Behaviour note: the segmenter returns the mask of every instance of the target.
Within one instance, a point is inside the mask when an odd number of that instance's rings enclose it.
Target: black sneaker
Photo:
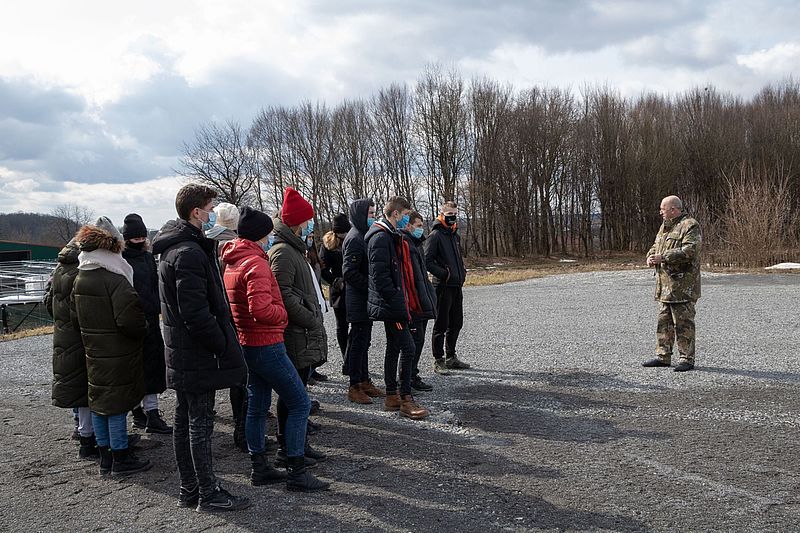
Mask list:
[[[411,387],[415,390],[420,391],[432,391],[433,387],[425,382],[420,378],[418,377],[413,379],[411,383]]]
[[[445,364],[448,369],[452,369],[461,370],[470,369],[471,365],[462,361],[456,356],[446,357]]]
[[[146,412],[146,427],[145,431],[148,433],[169,434],[173,434],[173,428],[167,424],[163,417],[161,411],[154,409]]]
[[[324,382],[329,380],[328,376],[324,374],[317,372],[319,371],[314,370],[311,375],[311,378],[318,382]]]
[[[177,507],[182,508],[193,508],[197,507],[199,500],[199,486],[195,485],[194,487],[188,489],[182,486],[180,488],[179,501],[178,499]]]
[[[446,376],[451,374],[446,365],[445,360],[441,358],[437,358],[434,362],[433,369],[436,374],[442,375]]]
[[[694,364],[686,361],[681,361],[674,369],[675,372],[684,372],[689,371],[694,369]]]
[[[148,419],[147,415],[144,411],[141,406],[137,406],[131,411],[133,418],[133,426],[140,429],[145,429],[147,425]]]
[[[643,362],[642,365],[644,367],[669,367],[670,363],[664,361],[657,357]]]
[[[204,499],[200,499],[196,509],[197,512],[221,512],[243,510],[250,506],[250,502],[248,498],[234,496],[224,489],[218,484],[213,493],[208,497]]]

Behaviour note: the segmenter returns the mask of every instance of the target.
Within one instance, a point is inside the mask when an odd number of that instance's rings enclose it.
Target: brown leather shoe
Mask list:
[[[399,411],[401,407],[402,401],[399,393],[387,393],[387,394],[384,400],[384,405],[385,411]]]
[[[386,393],[381,389],[377,388],[370,380],[360,383],[361,390],[368,396],[373,398],[380,397],[385,397]]]
[[[428,410],[416,403],[412,395],[404,395],[401,400],[400,415],[415,420],[420,420],[426,418],[429,414]]]
[[[348,392],[348,397],[349,401],[356,403],[363,404],[372,404],[373,402],[371,398],[362,391],[360,385],[350,385]]]

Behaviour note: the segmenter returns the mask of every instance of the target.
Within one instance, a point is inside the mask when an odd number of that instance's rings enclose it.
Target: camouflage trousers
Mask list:
[[[657,357],[666,363],[670,363],[674,345],[676,342],[680,360],[694,364],[695,352],[695,302],[675,303],[667,303],[661,302],[658,316],[656,336],[657,340],[656,353]]]

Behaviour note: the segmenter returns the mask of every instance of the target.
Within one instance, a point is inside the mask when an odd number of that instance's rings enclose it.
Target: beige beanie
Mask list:
[[[233,204],[223,202],[214,207],[214,210],[217,216],[216,224],[225,228],[236,231],[240,214],[239,209]]]

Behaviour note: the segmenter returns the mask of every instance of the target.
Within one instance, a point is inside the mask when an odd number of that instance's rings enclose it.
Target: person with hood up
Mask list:
[[[78,409],[77,427],[80,441],[79,458],[86,459],[94,459],[99,455],[92,423],[91,411],[88,406],[88,389],[85,352],[79,328],[74,327],[70,312],[70,300],[75,278],[78,273],[78,260],[80,249],[77,241],[74,237],[58,254],[58,264],[48,285],[44,302],[47,310],[54,322],[52,367],[53,371],[52,391],[51,396],[53,405],[62,408]]]
[[[227,266],[224,279],[234,321],[248,367],[248,388],[249,398],[246,425],[247,442],[252,463],[251,482],[256,486],[286,481],[288,490],[315,491],[327,489],[329,484],[320,481],[307,471],[304,464],[306,425],[310,403],[305,387],[287,354],[283,339],[288,320],[280,289],[270,266],[266,252],[270,246],[269,236],[273,228],[273,221],[264,213],[244,206],[238,224],[238,238],[223,245],[220,256]],[[284,436],[289,475],[274,469],[266,458],[265,435],[272,390],[276,392],[286,409],[279,410],[279,434]]]
[[[82,226],[76,237],[81,251],[70,303],[73,324],[80,329],[85,350],[88,385],[88,403],[91,410],[98,448],[101,456],[100,473],[115,476],[132,474],[151,468],[151,462],[139,460],[128,448],[127,414],[144,396],[145,387],[142,349],[147,326],[138,295],[133,286],[133,270],[121,255],[124,244],[122,235],[108,218],[102,216],[92,225]]]
[[[159,285],[166,352],[167,386],[177,391],[173,432],[174,451],[180,479],[179,507],[195,507],[198,512],[217,512],[241,510],[251,505],[247,498],[232,495],[219,484],[212,468],[211,438],[214,424],[214,407],[216,391],[238,386],[246,381],[247,372],[241,348],[234,328],[217,261],[214,241],[205,237],[203,232],[212,229],[216,216],[213,210],[214,190],[199,184],[187,184],[178,191],[175,202],[178,219],[166,223],[153,240],[153,253],[160,254],[159,269]]]
[[[145,382],[145,394],[141,402],[133,410],[133,425],[149,433],[172,434],[172,428],[165,422],[159,409],[159,395],[166,390],[166,369],[164,357],[164,346],[160,323],[160,304],[158,288],[158,273],[154,257],[147,248],[147,229],[140,215],[132,213],[125,217],[122,232],[126,244],[122,254],[133,270],[134,287],[139,295],[140,302],[146,318],[148,331],[144,341],[143,355]]]
[[[327,232],[323,238],[323,243],[320,247],[319,256],[324,267],[321,273],[321,277],[329,287],[329,297],[330,305],[333,309],[336,321],[336,336],[343,360],[342,375],[349,375],[347,365],[347,349],[349,326],[347,319],[345,289],[342,269],[343,265],[343,257],[342,248],[344,240],[351,228],[346,215],[338,214],[333,218],[331,231]]]
[[[314,208],[293,188],[286,187],[279,215],[273,219],[275,236],[274,243],[268,252],[271,269],[277,281],[288,317],[288,324],[284,333],[284,341],[287,353],[298,373],[304,386],[308,384],[312,370],[327,360],[327,338],[323,318],[323,307],[325,303],[320,286],[311,266],[306,259],[307,246],[306,239],[313,231]],[[290,470],[325,460],[326,456],[305,443],[305,464],[300,457],[288,457],[286,435],[278,433],[278,448],[276,464],[280,465],[289,464]],[[280,396],[277,407],[279,420],[289,415],[287,406]]]
[[[416,421],[428,417],[428,411],[416,402],[411,392],[411,385],[415,345],[410,329],[412,318],[421,314],[422,310],[414,281],[414,275],[408,244],[398,232],[406,227],[410,219],[411,206],[407,200],[401,197],[391,197],[383,209],[384,217],[372,225],[365,238],[369,263],[368,298],[368,315],[371,320],[384,322],[387,341],[385,356],[384,373],[386,388],[385,407],[386,411],[399,411],[400,415]],[[398,389],[398,354],[400,358],[400,377]]]
[[[352,226],[343,242],[343,263],[342,270],[345,287],[346,316],[350,326],[346,356],[350,383],[347,398],[352,402],[362,404],[372,404],[372,398],[385,397],[385,392],[374,385],[370,379],[368,361],[368,353],[371,342],[372,324],[367,311],[369,264],[366,247],[365,236],[375,219],[375,205],[371,198],[354,200],[348,209]]]

